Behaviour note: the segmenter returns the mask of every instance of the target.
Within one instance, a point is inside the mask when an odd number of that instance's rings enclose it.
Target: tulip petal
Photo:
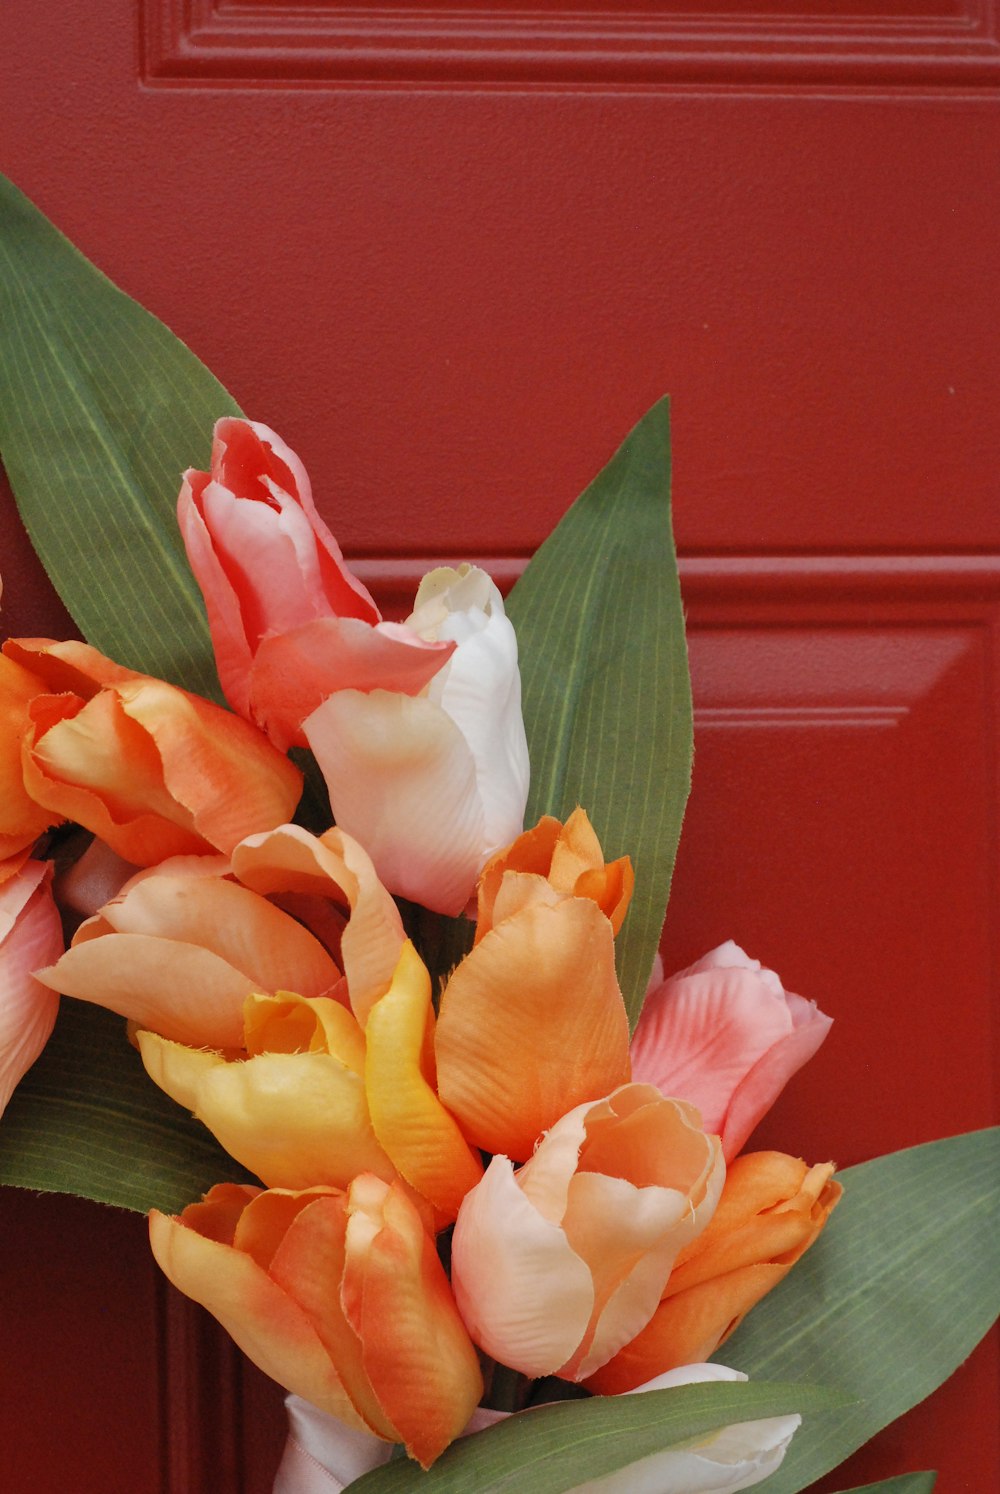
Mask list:
[[[345,688],[367,692],[377,688],[415,696],[448,660],[454,649],[453,642],[426,642],[401,625],[379,624],[374,627],[356,618],[326,616],[260,640],[251,671],[249,698],[253,717],[280,749],[294,743],[306,745],[301,723],[330,695]]]
[[[37,971],[37,978],[52,990],[105,1007],[152,1031],[194,1047],[239,1048],[243,1040],[243,1003],[258,984],[207,949],[145,935],[110,934],[73,945],[55,964]]]
[[[4,654],[0,654],[0,856],[7,858],[30,847],[37,838],[58,816],[55,812],[36,802],[25,788],[22,769],[21,740],[29,723],[29,710],[32,700],[48,688],[37,676]]]
[[[615,974],[613,936],[609,922],[592,901],[573,898],[554,906],[533,905],[489,931],[458,967],[443,993],[436,1037],[439,1094],[472,1144],[522,1160],[531,1155],[536,1138],[575,1105],[611,1091],[629,1079],[627,1018]]]
[[[151,1249],[162,1271],[179,1290],[208,1309],[259,1368],[290,1390],[360,1430],[366,1426],[351,1402],[321,1340],[303,1309],[248,1255],[185,1226],[185,1214],[175,1218],[153,1211],[149,1220]]]
[[[462,1199],[483,1175],[482,1164],[465,1140],[454,1117],[442,1106],[433,1086],[432,1038],[434,1021],[429,974],[411,944],[406,941],[390,990],[371,1008],[366,1029],[367,1057],[365,1073],[372,1119],[377,1136],[402,1175],[439,1213],[444,1223],[455,1219]]]
[[[367,1175],[354,1182],[349,1193],[346,1256],[342,1292],[345,1313],[362,1341],[365,1369],[380,1403],[385,1407],[410,1455],[426,1467],[462,1432],[482,1393],[483,1385],[477,1356],[461,1318],[432,1239],[400,1184],[387,1187]]]
[[[58,957],[64,947],[61,923],[50,892],[51,870],[49,864],[29,860],[17,873],[0,885],[0,1115],[6,1107],[14,1088],[44,1048],[54,1025],[58,1008],[58,996],[33,977],[35,967]]]
[[[784,1000],[766,990],[755,975],[743,969],[715,969],[669,981],[648,997],[631,1046],[633,1077],[656,1085],[663,1093],[680,1097],[698,1106],[706,1129],[721,1134],[731,1096],[749,1068],[791,1029],[791,1022]]]
[[[735,1494],[762,1481],[778,1468],[801,1419],[798,1414],[735,1424],[710,1434],[691,1447],[670,1449],[639,1460],[604,1477],[578,1485],[572,1494]],[[747,1380],[745,1375],[716,1364],[690,1364],[636,1387],[634,1393],[708,1381]]]
[[[182,1104],[194,1096],[189,1108],[212,1133],[228,1153],[271,1188],[298,1190],[320,1185],[345,1188],[359,1171],[369,1171],[389,1181],[395,1177],[395,1168],[377,1142],[369,1114],[364,1081],[328,1053],[264,1053],[245,1061],[206,1063],[204,1052],[168,1044],[150,1034],[140,1034],[140,1050],[151,1078]],[[171,1051],[154,1070],[146,1053],[166,1047]]]
[[[423,579],[415,601],[418,609],[428,584],[436,577],[460,576],[456,584],[443,581],[451,609],[435,629],[436,638],[456,640],[461,645],[443,670],[431,680],[426,695],[454,721],[472,754],[483,816],[483,835],[479,864],[522,831],[530,768],[521,708],[521,691],[515,631],[505,613],[499,591],[486,573],[473,567],[464,575],[444,568]]]
[[[250,890],[231,881],[198,876],[154,875],[136,882],[102,910],[103,922],[117,933],[143,935],[205,948],[248,979],[256,990],[267,994],[288,988],[305,997],[321,997],[337,982],[341,973],[327,951],[300,923]],[[74,944],[83,942],[79,933]]]
[[[102,692],[88,701],[69,695],[35,697],[29,712],[31,726],[23,744],[22,768],[25,786],[36,801],[46,806],[55,817],[71,819],[91,830],[125,860],[144,866],[177,854],[199,854],[213,848],[198,832],[189,811],[172,800],[164,784],[162,765],[154,743],[140,725],[130,720],[114,692]]]
[[[245,835],[274,828],[290,819],[301,796],[302,774],[260,732],[236,715],[157,680],[145,679],[119,687],[117,692],[127,715],[147,732],[161,759],[164,786],[173,800],[189,812],[196,830],[210,845],[228,854]]]
[[[458,726],[433,702],[379,690],[365,694],[350,689],[331,696],[304,721],[304,731],[327,784],[333,813],[339,827],[365,846],[384,885],[398,895],[418,901],[432,910],[457,915],[466,905],[482,860],[484,821],[473,756]]]
[[[792,1076],[817,1052],[831,1028],[833,1019],[820,1011],[817,1005],[791,993],[785,993],[794,1024],[792,1029],[759,1058],[735,1089],[725,1116],[724,1147],[728,1158],[736,1155]]]
[[[287,825],[272,833],[249,837],[233,852],[233,870],[243,883],[263,895],[288,892],[336,899],[350,907],[350,917],[342,935],[341,951],[353,1012],[364,1027],[370,1007],[390,986],[404,940],[401,918],[394,901],[378,879],[369,856],[359,844],[336,828],[317,838],[295,825]]]
[[[337,1371],[345,1391],[367,1429],[386,1439],[397,1441],[396,1428],[373,1390],[365,1369],[363,1345],[342,1306],[340,1285],[346,1270],[348,1215],[344,1196],[316,1198],[288,1231],[270,1262],[271,1276],[307,1314]]]
[[[543,1218],[518,1185],[508,1158],[494,1155],[480,1184],[463,1199],[452,1241],[452,1283],[459,1309],[474,1341],[496,1360],[533,1378],[553,1374],[570,1358],[585,1332],[594,1310],[594,1291],[589,1268],[571,1248],[561,1227]]]

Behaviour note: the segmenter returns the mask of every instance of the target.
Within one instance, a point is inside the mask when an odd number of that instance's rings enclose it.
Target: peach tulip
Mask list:
[[[574,1106],[609,1092],[630,1079],[627,1017],[615,971],[613,924],[594,897],[556,889],[546,876],[508,868],[498,877],[491,863],[480,881],[491,883],[489,927],[453,973],[442,995],[435,1043],[439,1094],[472,1143],[523,1162],[531,1153],[537,1137]],[[596,858],[604,865],[595,839]]]
[[[405,695],[385,689],[342,689],[330,695],[304,722],[304,732],[326,780],[335,821],[366,846],[385,885],[393,892],[444,913],[459,914],[470,899],[480,869],[492,854],[522,831],[530,765],[522,717],[516,639],[498,590],[484,571],[466,565],[432,571],[421,582],[407,627],[427,643],[450,643],[456,650],[419,695]]]
[[[779,978],[730,941],[650,991],[634,1035],[631,1050],[633,1076],[697,1105],[706,1128],[721,1135],[727,1161],[733,1158],[794,1073],[818,1050],[833,1023],[815,1004],[783,989]]]
[[[278,825],[290,817],[301,793],[301,773],[253,727],[226,711],[179,688],[118,666],[84,643],[19,638],[3,645],[5,657],[39,682],[40,688],[25,704],[20,736],[22,788],[50,825],[69,818],[88,828],[128,862],[147,866],[174,855],[229,851],[248,834]]]
[[[29,711],[32,701],[47,689],[45,683],[33,672],[5,654],[0,654],[0,862],[16,867],[16,859],[20,854],[25,860],[29,849],[46,828],[57,822],[60,817],[33,799],[25,787],[22,768],[22,741],[29,727]]]
[[[778,1284],[819,1235],[843,1192],[839,1184],[832,1181],[833,1163],[809,1167],[803,1161],[779,1153],[767,1152],[740,1155],[730,1166],[719,1204],[707,1228],[680,1253],[656,1310],[646,1327],[588,1380],[588,1387],[602,1394],[620,1393],[677,1366],[707,1359],[723,1343],[757,1302]]]
[[[639,1333],[655,1311],[677,1255],[706,1227],[718,1200],[726,1173],[718,1140],[701,1130],[694,1108],[660,1095],[652,1086],[631,1083],[601,1101],[577,1106],[542,1137],[531,1159],[516,1172],[507,1157],[494,1156],[483,1179],[463,1200],[452,1241],[452,1279],[460,1309],[474,1341],[500,1362],[533,1377],[555,1374],[578,1381],[591,1375]]]
[[[289,1193],[222,1184],[176,1218],[154,1211],[149,1218],[153,1256],[175,1286],[211,1311],[254,1362],[288,1389],[355,1429],[405,1444],[410,1455],[427,1468],[464,1428],[483,1390],[479,1365],[430,1235],[401,1186],[362,1174],[345,1193],[324,1187]]]
[[[81,925],[64,957],[38,977],[62,993],[105,1006],[160,1036],[196,1047],[243,1050],[244,1004],[249,995],[291,991],[302,997],[329,997],[351,1005],[359,1022],[366,1020],[369,1006],[390,987],[404,938],[398,910],[375,876],[365,852],[335,829],[318,838],[290,824],[246,840],[235,849],[231,865],[222,858],[179,858],[133,878],[99,913]]]
[[[417,693],[448,658],[453,644],[425,642],[407,628],[382,622],[374,600],[345,564],[338,544],[314,507],[308,475],[298,457],[268,426],[228,417],[215,425],[210,472],[186,471],[178,503],[178,520],[190,563],[204,597],[219,675],[227,699],[238,713],[262,726],[283,751],[291,744],[305,745],[300,722],[337,689],[381,689]]]
[[[58,1008],[58,996],[35,979],[32,973],[36,966],[55,960],[64,949],[61,922],[50,892],[51,865],[29,859],[16,873],[0,885],[0,1116],[5,1108],[17,1083],[41,1052],[53,1028]]]

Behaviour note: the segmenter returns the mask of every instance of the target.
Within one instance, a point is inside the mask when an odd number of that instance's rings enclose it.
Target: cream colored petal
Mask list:
[[[452,1241],[452,1282],[459,1308],[474,1341],[500,1362],[535,1378],[553,1373],[570,1358],[585,1333],[595,1303],[590,1271],[569,1245],[562,1230],[542,1217],[518,1187],[509,1159],[494,1156],[481,1183],[462,1202]]]
[[[302,726],[326,781],[336,824],[365,846],[385,887],[441,913],[459,914],[474,891],[476,877],[489,849],[475,762],[461,730],[440,707],[428,700],[377,690],[366,694],[356,691],[337,691],[306,719]]]

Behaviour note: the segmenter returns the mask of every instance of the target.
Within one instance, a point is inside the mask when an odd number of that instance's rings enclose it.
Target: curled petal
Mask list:
[[[417,695],[453,653],[453,642],[426,642],[401,625],[380,623],[374,627],[358,618],[328,616],[309,621],[290,631],[272,634],[260,640],[250,675],[249,712],[279,748],[307,743],[301,724],[325,699],[339,690],[385,690]]]
[[[341,939],[341,954],[353,1012],[363,1027],[373,1004],[390,986],[404,941],[401,919],[395,903],[378,878],[366,850],[337,827],[316,838],[295,825],[286,825],[271,833],[247,838],[233,853],[233,871],[245,885],[262,895],[290,893],[340,901],[351,911]],[[283,985],[290,989],[294,983],[286,980]]]
[[[150,1216],[150,1240],[155,1259],[170,1281],[182,1292],[208,1309],[256,1364],[286,1388],[360,1430],[367,1425],[354,1406],[316,1328],[303,1308],[248,1253],[233,1248],[232,1216],[236,1209],[243,1210],[258,1190],[240,1190],[243,1200],[214,1188],[206,1201],[175,1218],[153,1211]]]

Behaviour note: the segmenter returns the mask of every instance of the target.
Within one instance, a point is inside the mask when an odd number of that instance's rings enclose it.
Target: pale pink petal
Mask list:
[[[226,699],[239,716],[249,717],[249,683],[252,654],[246,635],[239,596],[216,552],[211,536],[200,511],[201,496],[210,480],[207,474],[189,468],[185,473],[178,501],[178,522],[189,563],[201,590],[205,605],[219,679]]]
[[[316,509],[307,472],[297,454],[272,430],[261,423],[229,418],[218,421],[215,427],[212,462],[212,476],[242,497],[263,499],[265,493],[273,499],[276,488],[296,499],[312,528],[319,556],[321,580],[332,610],[339,614],[363,617],[374,623],[379,619],[378,609],[364,585],[348,570],[338,543]]]
[[[401,625],[383,624],[374,627],[358,618],[325,616],[261,639],[253,664],[249,694],[252,716],[282,751],[292,744],[305,745],[301,724],[334,691],[385,689],[410,695],[417,694],[453,653],[454,644],[425,642]]]
[[[62,926],[50,892],[51,868],[45,863],[28,860],[17,874],[0,885],[0,1115],[6,1107],[14,1088],[44,1048],[54,1024],[58,1007],[58,995],[41,984],[31,972],[59,957],[63,947]]]
[[[768,988],[776,995],[782,995],[783,987],[780,978],[774,971],[764,967],[760,961],[752,958],[734,940],[728,940],[697,960],[693,964],[677,974],[674,979],[715,969],[743,969],[756,973]],[[659,966],[662,974],[662,960]]]
[[[452,1282],[459,1309],[474,1341],[500,1362],[535,1378],[553,1373],[570,1357],[583,1335],[594,1306],[594,1293],[589,1268],[571,1249],[562,1230],[542,1217],[517,1185],[509,1159],[498,1156],[492,1160],[483,1179],[463,1200],[452,1240]]]
[[[469,900],[484,855],[484,819],[474,760],[460,729],[432,701],[385,692],[342,691],[326,700],[303,725],[328,787],[336,824],[365,847],[383,884],[391,891],[441,913],[459,914]]]
[[[668,981],[647,999],[631,1045],[633,1079],[654,1084],[663,1094],[685,1099],[699,1108],[706,1131],[721,1134],[732,1093],[750,1068],[774,1044],[791,1032],[791,1019],[783,998],[774,995],[752,972],[743,969],[712,968]]]
[[[832,1026],[832,1019],[820,1011],[815,1004],[791,993],[786,993],[796,1025],[759,1059],[740,1082],[734,1092],[726,1113],[722,1133],[723,1149],[727,1162],[738,1154],[747,1139],[791,1078],[818,1050]]]

